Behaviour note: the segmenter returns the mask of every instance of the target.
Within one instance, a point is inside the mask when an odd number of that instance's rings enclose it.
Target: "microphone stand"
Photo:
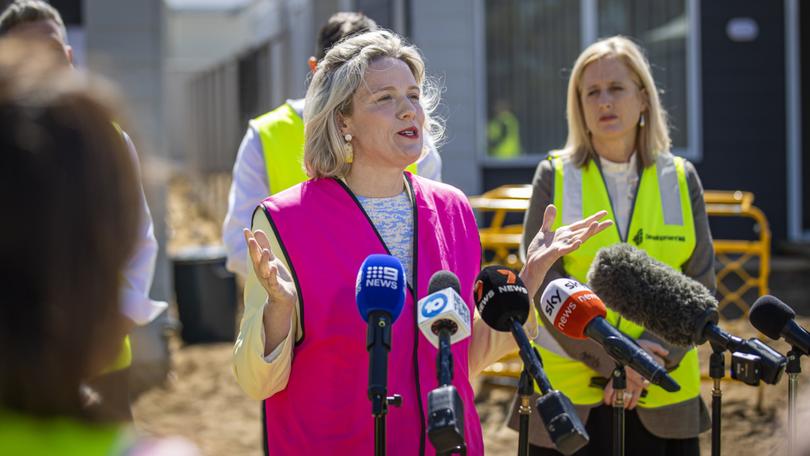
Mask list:
[[[369,352],[370,360],[368,395],[372,405],[372,414],[374,418],[375,456],[384,456],[386,452],[386,428],[385,419],[388,409],[388,405],[401,406],[402,400],[400,395],[387,396],[387,359],[391,344],[391,315],[384,312],[372,312],[369,317],[367,336],[367,348]]]
[[[437,372],[439,387],[430,392],[428,396],[428,436],[436,451],[437,455],[449,455],[455,453],[466,454],[466,444],[464,436],[464,420],[463,403],[456,389],[452,384],[453,372],[453,365],[451,347],[451,336],[450,327],[442,325],[439,330],[439,351],[437,359]]]
[[[518,452],[518,456],[528,456],[528,443],[529,421],[532,411],[530,397],[533,392],[534,386],[528,370],[524,367],[521,373],[518,385],[518,391],[520,402],[518,411],[519,415],[519,429]]]
[[[793,347],[787,354],[787,361],[786,371],[788,375],[789,417],[788,422],[789,435],[788,446],[788,456],[795,456],[797,449],[796,441],[797,423],[797,405],[798,383],[798,378],[801,372],[800,358],[803,353],[795,347]]]
[[[625,366],[618,362],[612,373],[612,386],[614,390],[613,413],[612,427],[613,431],[613,439],[612,452],[613,456],[624,456],[625,452],[625,421],[624,398],[624,392],[626,388],[626,373]]]
[[[579,418],[571,401],[561,392],[553,389],[548,379],[542,369],[542,359],[536,348],[532,347],[525,333],[522,329],[522,324],[516,318],[510,318],[510,328],[519,348],[519,354],[524,364],[524,370],[537,385],[543,395],[535,402],[535,408],[538,412],[557,450],[566,455],[576,452],[588,443],[589,439],[586,429]],[[529,435],[525,431],[523,435]]]
[[[711,452],[712,456],[720,456],[721,452],[722,394],[721,385],[721,381],[725,374],[724,357],[724,348],[713,343],[711,343],[713,351],[710,357],[710,363],[709,372],[710,376],[713,380],[712,399],[712,432]]]
[[[372,399],[372,412],[374,417],[375,437],[375,456],[384,456],[386,453],[386,430],[385,417],[387,413],[389,404],[397,407],[401,405],[402,401],[401,395],[395,394],[392,396],[385,396],[375,395]]]

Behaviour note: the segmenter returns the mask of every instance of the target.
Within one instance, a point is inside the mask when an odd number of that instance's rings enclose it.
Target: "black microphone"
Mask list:
[[[418,324],[423,334],[439,351],[437,359],[437,372],[439,387],[428,393],[428,436],[438,454],[463,451],[466,446],[464,434],[464,419],[463,402],[457,390],[451,383],[453,372],[452,353],[450,349],[451,344],[470,336],[471,319],[469,309],[460,296],[460,287],[458,277],[450,271],[438,271],[430,278],[428,294],[417,303],[418,315]]]
[[[771,339],[778,340],[783,337],[787,343],[804,355],[810,354],[810,333],[794,321],[795,311],[776,297],[770,295],[766,295],[757,299],[751,308],[749,314],[749,321],[754,327]]]
[[[560,278],[552,281],[544,291],[541,300],[541,307],[550,322],[563,334],[574,339],[583,339],[590,338],[599,343],[612,358],[621,365],[630,367],[653,384],[669,392],[680,391],[680,385],[642,348],[633,340],[613,326],[605,319],[606,309],[601,299],[588,288],[573,279]]]
[[[543,394],[537,401],[536,407],[547,430],[557,449],[564,454],[573,454],[588,443],[589,437],[586,430],[569,398],[559,391],[553,389],[543,370],[539,355],[531,345],[522,326],[528,318],[530,307],[528,291],[522,281],[514,271],[502,266],[488,266],[479,273],[475,286],[475,301],[478,311],[485,323],[497,331],[511,332],[517,343],[520,355],[526,369],[535,381]]]
[[[777,383],[785,369],[786,359],[777,352],[756,338],[745,340],[727,333],[717,326],[719,319],[716,299],[706,287],[672,268],[652,258],[643,251],[622,243],[600,249],[587,276],[592,289],[599,295],[607,306],[629,320],[641,325],[672,344],[686,347],[703,344],[708,340],[714,346],[735,353],[742,354],[741,360],[751,356],[760,358],[762,371],[757,373],[766,383],[773,384]],[[756,385],[741,375],[747,374],[732,367],[732,377]]]

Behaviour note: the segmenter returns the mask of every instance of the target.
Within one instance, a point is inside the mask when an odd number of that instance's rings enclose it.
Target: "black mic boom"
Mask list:
[[[519,348],[519,353],[525,367],[543,394],[536,402],[536,407],[549,434],[557,449],[564,454],[573,454],[588,443],[589,437],[586,430],[569,398],[559,391],[553,389],[543,370],[539,355],[530,342],[522,326],[528,318],[530,307],[528,291],[522,281],[514,271],[501,266],[488,266],[479,273],[475,286],[475,303],[480,315],[487,325],[498,331],[512,332]]]

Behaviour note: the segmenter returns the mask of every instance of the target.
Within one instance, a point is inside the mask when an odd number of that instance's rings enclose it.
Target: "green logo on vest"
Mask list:
[[[637,245],[641,245],[642,242],[644,238],[643,235],[643,229],[640,228],[637,232],[633,238],[633,242]]]
[[[640,246],[644,240],[657,241],[665,241],[686,242],[685,236],[662,235],[646,234],[642,231],[644,230],[640,228],[632,239],[634,243],[638,246]]]

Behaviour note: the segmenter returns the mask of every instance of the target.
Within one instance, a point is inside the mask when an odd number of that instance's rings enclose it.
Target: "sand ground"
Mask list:
[[[232,347],[229,343],[183,346],[175,340],[172,345],[173,359],[172,373],[165,386],[152,389],[138,398],[134,405],[135,424],[141,431],[154,435],[182,435],[196,443],[206,455],[261,455],[260,404],[243,395],[232,375],[230,360]],[[787,378],[786,374],[778,385],[763,387],[762,409],[757,411],[759,389],[729,380],[723,382],[723,423],[722,438],[723,454],[736,456],[749,455],[786,455],[787,393]],[[490,386],[479,379],[476,405],[481,416],[487,455],[514,455],[517,448],[517,433],[503,425],[514,391],[510,388]],[[800,390],[799,408],[801,416],[798,434],[808,437],[810,414],[810,362],[804,358]],[[724,322],[724,327],[739,334],[751,332],[744,322]],[[701,391],[707,404],[711,403],[711,381],[705,380]],[[710,432],[702,435],[702,454],[710,455]],[[782,343],[768,343],[784,353],[788,347]],[[708,349],[702,349],[703,366],[708,366]]]

